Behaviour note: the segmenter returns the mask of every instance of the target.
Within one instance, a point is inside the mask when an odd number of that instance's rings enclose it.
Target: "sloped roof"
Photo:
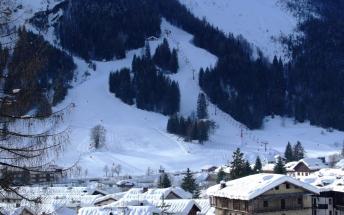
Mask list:
[[[279,185],[287,182],[294,185],[304,189],[312,193],[318,194],[319,190],[314,186],[305,183],[297,180],[291,177],[285,175],[273,174],[269,174],[263,173],[261,174],[257,174],[230,181],[226,182],[226,187],[222,189],[220,184],[210,187],[207,191],[208,196],[215,196],[228,198],[232,199],[249,200],[253,199],[270,190]]]
[[[116,201],[120,199],[122,197],[120,197],[116,194],[108,194],[108,195],[100,197],[96,199],[95,200],[93,203],[94,204],[98,204],[96,203],[102,202],[107,200],[112,199]]]
[[[159,188],[149,189],[145,192],[144,193],[142,188],[133,188],[128,191],[123,197],[122,199],[127,200],[125,201],[132,200],[161,200],[164,196],[165,198],[172,192],[174,193],[183,199],[188,199],[192,198],[192,194],[178,187],[171,187],[169,188]]]
[[[184,215],[189,213],[191,209],[195,206],[201,211],[201,208],[194,200],[190,199],[174,199],[172,200],[165,200],[163,201],[165,202],[159,201],[152,202],[152,205],[154,205],[158,207],[161,207],[163,204],[166,205],[166,212],[170,214],[179,215]]]
[[[323,168],[327,168],[327,165],[326,165],[322,162],[323,161],[317,158],[305,158],[303,159],[302,159],[298,162],[302,162],[311,170],[318,170]]]
[[[108,215],[111,213],[114,215],[122,215],[124,210],[126,211],[126,215],[151,215],[154,213],[161,213],[160,209],[155,207],[156,206],[128,206],[124,208],[120,208],[104,206],[102,207],[86,207],[82,208],[79,210],[78,215]]]

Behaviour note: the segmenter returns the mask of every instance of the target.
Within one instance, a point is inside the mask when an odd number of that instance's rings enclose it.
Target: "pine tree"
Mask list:
[[[274,167],[274,173],[279,174],[286,174],[286,172],[287,172],[281,157],[279,157],[277,162],[275,166]]]
[[[236,148],[238,149],[234,152],[233,152],[231,165],[230,178],[231,180],[243,177],[245,173],[245,161],[243,157],[244,156],[242,152],[241,153],[240,148]]]
[[[222,181],[226,180],[226,174],[221,167],[218,173],[217,172],[216,182],[219,183]]]
[[[260,173],[262,170],[262,165],[260,157],[258,156],[256,159],[254,168],[253,172],[254,170],[254,173]]]
[[[304,158],[304,153],[305,155],[304,149],[300,141],[297,141],[296,145],[294,147],[294,158],[296,161],[300,160]]]
[[[207,106],[206,99],[205,95],[202,93],[200,93],[198,97],[197,106],[197,115],[198,119],[204,119],[208,118]]]
[[[151,53],[150,46],[148,42],[146,42],[145,45],[145,56],[147,59],[151,59]]]
[[[247,160],[244,165],[244,171],[243,176],[247,176],[252,174],[253,172],[253,171],[248,160]]]
[[[178,132],[180,128],[179,129],[180,125],[179,127],[179,121],[178,116],[174,116],[176,115],[172,116],[168,119],[167,128],[167,132],[170,133],[175,134],[179,134],[179,132]]]
[[[202,121],[201,120],[198,124],[198,137],[199,143],[203,144],[203,142],[208,140],[208,126],[206,122]]]
[[[189,168],[188,168],[185,176],[182,181],[181,187],[186,191],[190,192],[190,193],[194,194],[195,190],[196,192],[197,186],[195,179],[194,179],[192,174]]]
[[[171,182],[168,175],[166,173],[162,173],[159,178],[158,187],[161,188],[167,188],[171,187]]]
[[[295,160],[293,153],[293,150],[291,145],[288,141],[288,143],[286,147],[284,155],[286,159],[287,162],[290,162]]]
[[[177,51],[176,49],[173,49],[169,63],[169,67],[172,73],[177,73],[177,72],[179,68],[178,56]]]
[[[201,193],[199,186],[196,184],[195,191],[194,189],[193,195],[193,199],[198,199],[200,197]]]

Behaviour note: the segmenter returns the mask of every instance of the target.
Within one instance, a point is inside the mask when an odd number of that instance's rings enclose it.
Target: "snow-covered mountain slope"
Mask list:
[[[71,126],[71,141],[57,160],[58,164],[69,166],[78,161],[83,170],[87,170],[89,176],[104,176],[103,169],[105,165],[120,164],[123,169],[122,174],[143,174],[148,166],[156,170],[161,166],[165,167],[168,171],[185,169],[189,167],[196,170],[205,165],[212,164],[224,164],[231,159],[231,154],[237,147],[241,147],[249,160],[253,161],[258,154],[264,159],[271,159],[277,153],[282,153],[288,141],[292,142],[301,141],[305,148],[308,156],[322,156],[339,151],[342,145],[344,133],[337,131],[329,132],[321,128],[312,126],[307,123],[296,124],[290,119],[267,119],[262,130],[250,131],[227,115],[209,104],[208,110],[210,117],[216,124],[217,128],[204,145],[193,143],[186,143],[179,137],[166,133],[167,117],[160,114],[140,110],[132,106],[126,105],[109,92],[108,85],[109,72],[125,67],[130,67],[134,54],[140,54],[144,51],[140,49],[128,52],[126,59],[108,62],[95,62],[97,70],[93,72],[82,59],[74,58],[77,65],[77,79],[68,93],[66,100],[54,109],[58,110],[74,102],[75,107],[65,122]],[[281,28],[285,33],[291,30],[294,24],[292,18],[276,7],[273,0],[261,0],[261,5],[255,0],[222,0],[212,1],[201,0],[188,2],[200,6],[205,4],[203,14],[212,22],[228,27],[227,31],[243,35],[252,42],[263,49],[268,48],[267,52],[271,55],[277,50],[269,38],[279,34]],[[199,68],[214,65],[217,59],[208,52],[193,45],[191,35],[163,21],[162,26],[162,32],[171,32],[164,35],[157,41],[150,42],[152,52],[161,43],[164,37],[168,39],[170,45],[178,49],[180,68],[179,72],[169,77],[179,82],[181,93],[181,114],[188,116],[196,109],[197,97],[200,91],[197,80]],[[96,151],[90,148],[90,129],[98,124],[102,124],[107,130],[106,145],[103,149]],[[211,16],[217,17],[215,8],[221,6],[218,13],[227,14],[228,8],[237,14],[246,13],[246,19],[235,21],[226,15],[228,22],[223,21],[211,20]],[[32,8],[31,12],[46,7],[43,0],[19,0],[26,2],[28,8]],[[43,36],[52,43],[55,39],[51,29]],[[259,18],[259,8],[264,7],[268,9],[262,11],[262,18],[258,26],[254,24]],[[289,17],[288,25],[279,23],[280,18],[284,22],[284,17]],[[241,30],[231,31],[230,22],[234,22],[236,28]],[[264,20],[271,14],[271,23],[267,25]],[[226,3],[236,2],[236,9]],[[88,77],[84,76],[86,70],[90,73]],[[268,143],[266,152],[264,143]],[[246,35],[252,35],[251,39]],[[32,26],[27,25],[29,30]],[[270,52],[269,46],[273,47]],[[254,8],[256,4],[258,9]]]
[[[186,143],[181,139],[166,132],[167,117],[158,114],[137,109],[133,106],[126,105],[109,93],[108,86],[108,73],[123,67],[130,67],[133,55],[143,53],[142,49],[129,52],[128,57],[124,60],[109,62],[97,62],[97,71],[91,72],[91,76],[85,81],[76,85],[69,92],[68,99],[56,109],[73,102],[77,105],[69,120],[72,129],[71,142],[58,162],[68,166],[78,160],[83,169],[87,169],[89,176],[104,176],[103,169],[105,165],[120,164],[123,168],[123,173],[132,174],[142,174],[149,167],[157,170],[161,165],[170,171],[189,168],[198,169],[207,164],[222,164],[231,159],[231,154],[237,147],[241,147],[249,160],[253,161],[259,154],[262,158],[272,159],[275,154],[283,151],[288,141],[294,143],[299,140],[303,143],[309,156],[318,156],[336,152],[340,150],[344,133],[335,131],[331,133],[319,128],[311,126],[307,123],[296,124],[290,119],[283,120],[277,117],[273,119],[267,119],[264,130],[249,131],[229,116],[209,104],[209,112],[211,119],[215,121],[218,128],[211,136],[209,141],[203,145],[192,143]],[[192,36],[164,21],[162,25],[163,32],[171,32],[168,36],[164,35],[172,46],[179,49],[180,72],[170,77],[179,82],[181,93],[181,113],[186,116],[195,110],[197,97],[200,90],[196,78],[200,67],[213,65],[216,61],[216,57],[192,45],[191,40]],[[89,137],[90,129],[97,124],[103,124],[107,130],[107,139],[106,146],[102,150],[94,151],[89,148]],[[76,59],[78,66],[78,72],[82,74],[89,69],[83,61]],[[157,45],[162,42],[162,37],[157,41],[149,42],[153,51]],[[264,147],[264,142],[268,143],[266,153]]]
[[[262,50],[263,53],[271,59],[274,55],[281,56],[283,55],[283,47],[276,40],[282,35],[287,35],[293,32],[297,24],[297,20],[283,5],[279,0],[178,0],[183,4],[195,15],[200,18],[204,18],[213,25],[218,27],[226,33],[231,33],[236,36],[241,35],[255,46]]]

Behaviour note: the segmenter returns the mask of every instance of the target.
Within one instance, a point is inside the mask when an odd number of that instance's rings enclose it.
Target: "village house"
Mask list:
[[[209,188],[206,192],[210,198],[210,203],[215,209],[215,215],[251,215],[256,214],[277,215],[312,215],[312,195],[315,195],[319,194],[319,190],[314,186],[299,181],[291,177],[283,175],[262,173],[262,174],[253,175],[219,184]]]
[[[286,164],[286,168],[289,176],[295,177],[306,176],[310,175],[312,173],[321,170],[319,169],[327,168],[327,166],[321,159],[315,158],[305,158],[303,159],[302,159],[297,162],[291,162]]]
[[[11,182],[15,185],[23,185],[38,184],[51,183],[56,182],[63,178],[65,175],[64,171],[63,173],[63,168],[56,165],[50,165],[44,169],[38,169],[38,168],[30,170],[26,170],[6,167],[0,170],[1,175],[2,174],[10,174],[12,178],[13,176],[13,182]]]

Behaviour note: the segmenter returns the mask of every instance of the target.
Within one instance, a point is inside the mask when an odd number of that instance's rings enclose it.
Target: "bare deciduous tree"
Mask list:
[[[104,173],[105,173],[105,177],[108,177],[109,168],[106,164],[103,169]]]
[[[29,199],[22,194],[17,189],[13,187],[13,179],[18,172],[39,172],[43,174],[53,173],[48,167],[54,163],[54,158],[63,150],[63,146],[69,142],[69,137],[70,129],[65,125],[64,120],[66,116],[72,109],[75,106],[72,104],[57,112],[38,115],[32,114],[23,115],[5,111],[10,106],[19,105],[16,98],[18,94],[34,89],[16,89],[4,90],[4,84],[6,81],[6,74],[1,74],[0,87],[0,184],[0,194],[5,196],[14,194],[24,199],[32,201],[39,201],[39,199]],[[0,1],[0,47],[12,50],[15,46],[17,33],[15,22],[21,17],[13,17],[17,15],[12,9],[14,1],[8,0]],[[32,55],[32,63],[38,62]],[[9,50],[9,55],[12,53]],[[1,65],[5,67],[8,65]]]
[[[91,129],[90,140],[91,138],[91,147],[97,149],[98,149],[104,146],[106,141],[106,129],[101,125],[97,125]]]

